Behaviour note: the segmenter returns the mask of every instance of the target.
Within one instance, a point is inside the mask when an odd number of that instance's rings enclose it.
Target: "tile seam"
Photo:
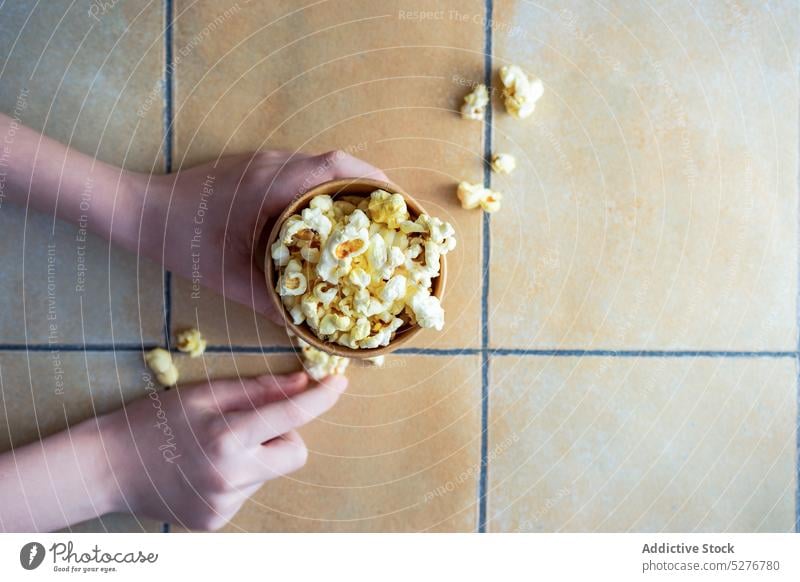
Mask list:
[[[800,534],[800,162],[797,171],[796,182],[798,189],[798,195],[796,199],[796,222],[798,230],[796,243],[797,287],[795,295],[796,307],[796,349],[799,357],[795,359],[796,370],[796,393],[795,398],[796,402],[795,443],[796,447],[795,462],[795,524],[794,531]],[[800,161],[800,141],[798,141],[798,149],[796,153],[798,160]],[[800,102],[798,104],[798,127],[800,127]],[[798,68],[796,80],[800,84],[800,70]]]
[[[722,358],[798,358],[798,351],[762,351],[758,350],[746,351],[712,350],[633,350],[595,349],[525,349],[503,348],[493,348],[488,350],[492,356],[541,356],[574,357],[584,356],[591,357],[608,357],[629,358],[633,357],[652,358],[684,358],[699,357]]]
[[[172,0],[164,0],[164,63],[163,86],[164,110],[163,114],[164,148],[164,169],[167,174],[172,173],[173,125],[173,74],[174,70],[173,53],[173,17],[174,13]],[[172,329],[172,295],[171,291],[172,273],[165,268],[163,277],[164,293],[164,339],[165,345],[170,346]]]
[[[791,351],[736,351],[714,350],[662,350],[546,349],[484,348],[401,348],[394,352],[399,355],[460,356],[475,356],[479,355],[496,356],[549,357],[565,357],[660,358],[689,358],[694,357],[744,359],[764,358],[775,359],[800,357],[800,353]],[[140,351],[160,346],[157,342],[145,343],[106,343],[90,344],[66,343],[55,344],[43,343],[30,344],[18,343],[0,344],[0,352],[14,352],[21,351],[44,352],[57,350],[79,352],[117,352]],[[207,348],[207,352],[216,353],[230,351],[237,353],[260,352],[278,353],[295,351],[292,347],[276,345],[259,346],[235,344],[233,345],[212,345]]]
[[[481,409],[480,462],[480,469],[478,487],[478,532],[486,533],[488,482],[488,425],[489,403],[489,369],[490,363],[488,315],[488,300],[490,289],[491,222],[489,213],[482,213],[482,272],[483,273],[481,303]],[[493,37],[492,32],[493,0],[486,0],[484,19],[484,83],[491,93]],[[491,100],[486,112],[483,127],[483,183],[486,188],[491,187],[491,172],[490,163],[492,144],[492,126],[493,114]]]
[[[164,0],[164,76],[163,80],[164,86],[164,171],[168,174],[172,172],[173,122],[173,15],[173,7],[172,0]],[[172,310],[172,295],[171,290],[172,274],[168,269],[164,269],[163,281],[164,289],[164,342],[168,349],[171,344]],[[162,522],[161,529],[162,533],[171,533],[170,523]]]

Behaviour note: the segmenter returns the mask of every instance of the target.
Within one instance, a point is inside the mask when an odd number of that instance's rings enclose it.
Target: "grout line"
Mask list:
[[[164,288],[164,344],[169,348],[171,344],[172,294],[171,293],[171,272],[167,270],[164,270],[163,284]]]
[[[657,350],[601,350],[557,349],[461,348],[401,348],[393,352],[399,355],[450,356],[473,356],[477,355],[496,356],[567,357],[615,357],[672,358],[695,357],[724,358],[800,358],[800,353],[788,351],[723,351],[685,350],[679,351]],[[157,343],[82,344],[76,343],[48,343],[34,344],[14,343],[4,344],[0,343],[0,352],[14,352],[19,351],[42,352],[60,351],[73,352],[137,352],[158,347]],[[297,352],[294,348],[287,346],[212,345],[207,347],[206,353],[263,353],[288,354]]]
[[[800,358],[795,362],[797,379],[796,386],[796,421],[795,425],[796,433],[795,478],[796,478],[795,502],[795,532],[800,534]],[[800,199],[796,200],[797,205],[798,204],[796,220],[798,227],[798,237],[796,243],[796,253],[797,251],[796,264],[798,265],[797,282],[797,286],[795,298],[796,304],[796,326],[797,340],[796,349],[800,357]],[[799,192],[800,190],[800,168],[798,168],[798,174],[796,178]]]
[[[445,349],[423,348],[401,348],[392,353],[403,355],[451,356],[476,355],[483,353],[483,350],[479,348],[461,348]]]
[[[482,218],[482,252],[481,323],[481,413],[480,470],[478,486],[478,532],[486,532],[488,481],[488,424],[489,402],[489,376],[490,354],[489,349],[488,300],[490,289],[491,222],[489,213],[484,212]],[[484,82],[491,97],[492,65],[492,32],[493,0],[486,0],[484,22]],[[491,99],[485,115],[483,130],[483,185],[487,188],[491,187],[491,171],[490,164],[492,145],[492,103]]]
[[[52,344],[45,343],[41,344],[0,344],[0,351],[11,352],[19,351],[28,352],[52,352],[56,351],[75,352],[84,352],[88,353],[93,352],[138,352],[155,348],[158,344],[88,344],[54,343]]]
[[[291,347],[281,346],[266,346],[262,347],[254,346],[226,346],[208,346],[204,352],[209,353],[258,354],[293,354],[297,353],[297,350]]]
[[[524,356],[593,357],[608,357],[633,358],[637,357],[652,358],[684,358],[699,357],[722,358],[798,358],[798,352],[788,351],[736,351],[714,350],[616,350],[548,349],[515,349],[497,348],[488,350],[492,356],[508,356],[517,355]]]
[[[174,70],[173,47],[173,24],[174,10],[172,0],[164,0],[164,19],[165,27],[164,34],[165,48],[163,88],[164,100],[164,169],[167,174],[172,173],[173,127],[173,74]],[[170,346],[172,330],[172,295],[171,291],[172,275],[169,270],[164,270],[164,339],[166,347]]]
[[[174,12],[172,0],[165,0],[164,5],[165,33],[164,31],[165,47],[165,60],[164,77],[163,81],[164,85],[164,136],[165,144],[164,148],[165,162],[165,172],[172,173],[173,128],[173,75],[174,69],[173,46],[173,24]]]

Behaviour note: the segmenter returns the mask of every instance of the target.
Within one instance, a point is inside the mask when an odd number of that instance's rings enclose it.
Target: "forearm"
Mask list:
[[[130,249],[135,248],[138,236],[138,222],[142,206],[141,177],[90,157],[17,123],[7,116],[0,114],[0,203],[6,201],[33,209],[75,224],[79,224],[106,239]]]
[[[0,455],[0,530],[8,532],[51,531],[119,509],[115,489],[95,420],[91,419],[71,428],[39,441]]]

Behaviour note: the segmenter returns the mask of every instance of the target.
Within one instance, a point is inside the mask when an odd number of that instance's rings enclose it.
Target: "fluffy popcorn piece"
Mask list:
[[[300,216],[296,215],[288,218],[282,227],[279,238],[282,244],[289,246],[295,244],[297,239],[306,239],[310,240],[313,236],[313,234],[306,223],[302,219]]]
[[[333,335],[338,331],[348,331],[353,325],[350,317],[330,313],[324,316],[320,322],[319,333],[323,335]]]
[[[358,314],[369,318],[377,315],[385,311],[385,307],[381,301],[376,297],[372,297],[367,289],[363,289],[358,291],[354,297],[353,304],[355,310]]]
[[[164,386],[174,386],[177,382],[179,378],[179,373],[177,367],[173,366],[163,372],[156,374],[156,378],[159,383]]]
[[[276,265],[280,266],[284,266],[289,263],[290,256],[290,252],[287,246],[280,241],[276,241],[271,248],[271,256]]]
[[[499,210],[501,206],[502,194],[498,192],[490,190],[488,194],[481,201],[481,206],[485,212],[493,213]]]
[[[425,227],[421,225],[416,221],[412,221],[408,220],[401,223],[400,227],[401,231],[405,234],[421,233],[425,233],[426,231]]]
[[[371,280],[371,276],[367,271],[362,268],[355,268],[350,271],[348,277],[350,282],[354,285],[359,288],[364,288],[368,286]]]
[[[303,323],[306,318],[302,308],[299,304],[291,307],[289,311],[292,321],[294,325],[299,325]],[[288,329],[287,332],[291,332]]]
[[[490,213],[499,210],[502,198],[502,194],[498,192],[484,187],[480,184],[471,184],[466,182],[462,182],[458,184],[457,195],[463,209],[474,209],[480,207]]]
[[[367,254],[369,267],[373,273],[380,273],[386,264],[388,256],[384,239],[377,233],[372,235],[369,241],[369,249]]]
[[[350,362],[348,358],[328,354],[311,346],[302,340],[297,340],[300,344],[305,367],[307,372],[312,379],[317,380],[321,380],[330,375],[339,375],[344,374]]]
[[[319,262],[320,254],[320,249],[309,246],[305,246],[300,249],[300,256],[307,262],[313,264]]]
[[[171,355],[168,351],[162,348],[154,348],[145,355],[145,360],[149,368],[156,373],[161,373],[167,370],[174,365]]]
[[[155,375],[158,382],[164,386],[171,386],[177,383],[179,376],[178,371],[169,352],[162,348],[156,348],[145,354],[145,361],[148,366]]]
[[[362,317],[357,319],[357,320],[351,331],[351,336],[354,341],[360,341],[364,339],[369,336],[371,329],[370,323],[366,317]]]
[[[386,304],[391,304],[405,297],[406,293],[406,278],[402,275],[396,275],[387,281],[380,295],[380,299]]]
[[[444,324],[444,311],[438,298],[430,295],[426,291],[420,290],[412,295],[410,304],[415,316],[418,325],[424,328],[433,328],[441,332]]]
[[[531,81],[522,69],[514,64],[500,68],[500,79],[504,87],[503,92],[504,104],[507,112],[514,117],[521,119],[529,117],[534,111],[536,103],[543,94],[543,83],[538,79]]]
[[[510,174],[516,169],[516,158],[510,154],[502,153],[498,153],[493,155],[491,162],[491,167],[494,172],[500,174]]]
[[[319,234],[322,242],[324,242],[328,237],[332,228],[332,221],[326,216],[325,216],[320,208],[307,208],[302,211],[301,215],[303,220],[308,226],[312,230]]]
[[[479,207],[485,188],[479,184],[472,184],[463,181],[458,184],[457,192],[457,196],[461,204],[462,208],[470,210]]]
[[[395,270],[399,267],[404,264],[406,259],[405,255],[401,249],[393,246],[389,250],[386,263],[380,273],[380,278],[384,280],[389,280],[393,275]]]
[[[402,195],[397,193],[393,194],[380,189],[373,191],[369,198],[368,208],[372,221],[381,224],[385,224],[392,229],[397,228],[401,222],[406,221],[409,217],[406,203]]]
[[[176,337],[176,347],[180,352],[189,354],[190,357],[195,358],[203,354],[207,346],[207,342],[200,332],[199,330],[192,328],[178,333]]]
[[[381,328],[373,335],[368,337],[360,342],[360,347],[366,349],[370,349],[378,347],[385,346],[389,344],[395,331],[403,325],[403,320],[394,317],[387,326]]]
[[[454,249],[456,241],[454,237],[455,233],[454,229],[451,224],[434,217],[423,214],[418,219],[418,223],[424,226],[426,232],[430,235],[430,239],[436,244],[441,246],[449,251]]]
[[[320,321],[320,303],[313,294],[308,294],[301,299],[300,306],[301,311],[304,316],[306,321],[312,329],[317,329]]]
[[[277,291],[282,297],[289,296],[299,296],[305,294],[307,287],[307,278],[300,272],[289,272],[287,269],[279,279],[277,287]]]
[[[313,292],[315,297],[322,303],[323,307],[327,308],[331,304],[338,294],[338,289],[337,287],[326,282],[321,282],[314,286]]]
[[[369,220],[361,210],[355,210],[348,218],[347,224],[343,229],[333,232],[324,245],[318,264],[317,271],[321,278],[327,282],[337,284],[344,268],[348,273],[351,259],[366,252],[369,247],[369,234],[368,230]]]
[[[487,87],[483,84],[478,84],[475,89],[464,97],[464,103],[461,108],[461,114],[462,118],[466,119],[482,121],[484,119],[486,108],[489,103],[489,95]]]
[[[333,201],[330,195],[317,195],[310,201],[309,206],[312,209],[318,209],[324,213],[328,213],[332,212],[333,208]]]

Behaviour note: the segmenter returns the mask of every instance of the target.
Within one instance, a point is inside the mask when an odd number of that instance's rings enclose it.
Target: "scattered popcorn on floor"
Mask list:
[[[491,162],[491,167],[493,171],[499,174],[510,174],[516,169],[516,158],[510,154],[502,153],[498,153],[493,155]]]
[[[507,111],[512,116],[520,119],[529,117],[533,113],[536,103],[543,94],[543,83],[538,79],[531,81],[522,69],[517,65],[503,66],[500,71],[500,79],[504,88],[503,92],[504,104]]]
[[[441,257],[456,247],[454,228],[448,223],[424,214],[412,220],[403,196],[376,189],[368,196],[341,196],[334,199],[326,195],[316,196],[305,210],[287,219],[270,251],[278,273],[276,289],[294,325],[306,324],[320,339],[354,349],[369,349],[388,345],[398,331],[416,325],[441,330],[444,324],[444,314],[438,298],[432,295],[433,280],[439,276]]]
[[[145,360],[148,366],[154,373],[158,382],[164,386],[171,386],[177,383],[179,375],[177,369],[174,364],[170,353],[166,350],[162,348],[156,348],[145,354]]]
[[[480,184],[471,184],[463,181],[459,183],[457,190],[457,196],[461,204],[464,209],[474,209],[480,206],[485,211],[491,213],[495,212],[501,208],[502,194],[496,191],[486,188]]]
[[[319,380],[331,375],[340,375],[344,374],[350,362],[349,358],[329,354],[313,347],[298,337],[296,340],[301,349],[305,367],[307,372],[312,379]]]
[[[478,84],[471,93],[467,94],[464,98],[464,103],[461,108],[461,114],[463,119],[480,120],[484,119],[486,107],[489,103],[489,95],[487,87],[483,84]]]
[[[203,354],[207,346],[207,342],[198,330],[193,328],[178,333],[176,337],[176,347],[180,352],[189,354],[193,358],[198,357]]]

